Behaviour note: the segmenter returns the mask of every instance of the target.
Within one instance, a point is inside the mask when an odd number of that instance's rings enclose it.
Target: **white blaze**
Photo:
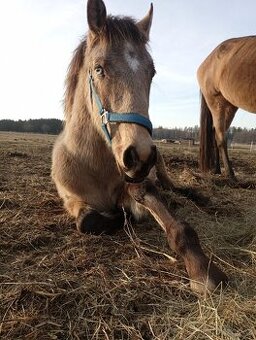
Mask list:
[[[126,60],[130,68],[135,72],[138,70],[140,64],[138,59],[137,59],[132,47],[129,43],[126,44],[124,55]]]

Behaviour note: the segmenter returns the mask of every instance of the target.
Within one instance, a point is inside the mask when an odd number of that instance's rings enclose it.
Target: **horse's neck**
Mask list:
[[[65,128],[65,140],[69,150],[75,155],[80,158],[84,159],[90,168],[96,171],[100,169],[102,170],[107,165],[112,163],[115,167],[115,163],[111,148],[107,144],[103,136],[95,125],[96,123],[89,112],[88,107],[83,107],[81,108],[76,108],[73,110],[71,118],[67,122]]]

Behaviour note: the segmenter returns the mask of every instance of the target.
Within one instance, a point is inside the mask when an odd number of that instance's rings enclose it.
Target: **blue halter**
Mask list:
[[[112,139],[111,135],[108,130],[107,125],[109,123],[134,123],[142,126],[146,128],[150,134],[151,136],[152,134],[152,124],[150,120],[140,114],[132,112],[126,113],[119,113],[109,112],[104,108],[98,95],[96,92],[93,82],[93,80],[92,75],[89,75],[89,81],[91,93],[93,94],[94,98],[99,110],[98,113],[101,117],[102,121],[102,128],[109,142],[111,143],[111,139]]]

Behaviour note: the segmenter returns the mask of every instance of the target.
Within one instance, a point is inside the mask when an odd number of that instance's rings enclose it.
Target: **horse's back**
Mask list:
[[[256,36],[249,36],[247,37],[235,38],[224,41],[214,49],[198,68],[197,76],[202,92],[206,95],[214,95],[221,93],[225,99],[235,106],[251,112],[256,112],[256,45]]]

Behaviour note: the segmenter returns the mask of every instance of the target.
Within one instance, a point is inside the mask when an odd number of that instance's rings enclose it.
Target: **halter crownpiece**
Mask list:
[[[147,118],[138,113],[133,112],[121,113],[109,112],[104,108],[98,95],[95,89],[93,82],[93,78],[91,74],[89,76],[89,81],[91,93],[93,94],[94,98],[99,110],[98,113],[101,117],[102,121],[102,128],[109,142],[111,143],[112,137],[107,127],[108,122],[109,123],[134,123],[142,126],[146,128],[150,134],[151,136],[152,134],[152,125],[151,121]]]

